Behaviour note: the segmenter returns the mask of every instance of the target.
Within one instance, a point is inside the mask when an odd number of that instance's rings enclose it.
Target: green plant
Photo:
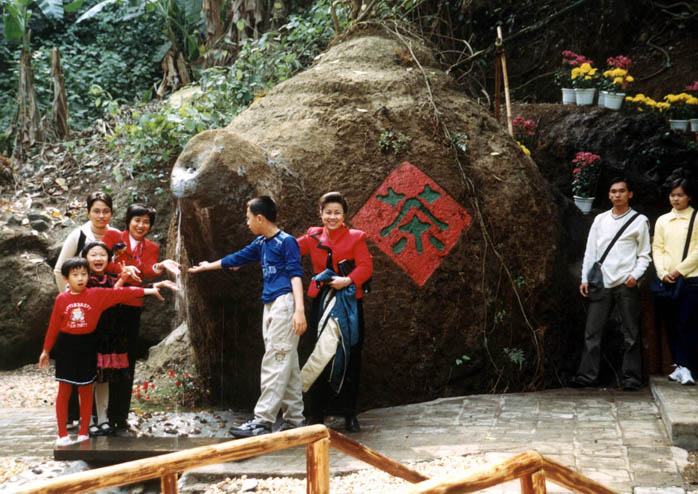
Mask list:
[[[519,370],[522,370],[525,360],[525,355],[523,350],[519,348],[512,348],[504,347],[503,351],[512,363],[519,365]]]
[[[460,357],[456,359],[455,363],[457,364],[455,365],[461,365],[470,360],[472,359],[467,355],[466,356],[465,354]]]
[[[384,131],[379,138],[379,147],[383,153],[393,152],[397,154],[403,147],[411,141],[411,137],[401,133],[396,134],[391,131]]]
[[[467,151],[467,147],[468,135],[463,132],[458,132],[453,134],[450,138],[450,142],[459,150],[464,153]]]
[[[134,385],[133,392],[133,397],[141,407],[150,408],[171,408],[176,406],[188,409],[194,409],[207,401],[209,393],[203,380],[180,368],[169,369],[165,379],[160,379],[158,384],[146,381],[142,383]]]
[[[494,320],[494,324],[496,325],[501,324],[504,320],[507,314],[507,311],[503,309],[503,310],[498,311],[495,313]]]
[[[278,31],[268,31],[257,40],[247,39],[240,44],[238,59],[229,67],[218,67],[202,70],[200,76],[201,91],[194,94],[179,106],[170,105],[154,107],[146,105],[136,108],[124,108],[112,114],[114,133],[108,138],[111,147],[119,151],[120,162],[113,169],[117,179],[136,176],[155,164],[167,162],[181,150],[188,140],[196,134],[208,129],[224,127],[238,113],[278,83],[286,80],[311,63],[327,44],[333,33],[328,8],[328,0],[319,0],[303,15],[291,15],[287,24],[280,27]]]

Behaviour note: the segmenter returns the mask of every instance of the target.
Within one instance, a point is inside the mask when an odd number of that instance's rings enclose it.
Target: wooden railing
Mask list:
[[[414,494],[437,494],[474,492],[501,483],[520,478],[522,494],[545,494],[545,479],[581,494],[615,494],[614,492],[562,465],[533,452],[522,453],[500,463],[469,470],[461,474],[432,479],[322,425],[315,425],[282,432],[195,448],[107,467],[67,475],[47,481],[34,482],[22,488],[21,493],[32,494],[76,494],[160,478],[162,494],[177,494],[177,473],[208,465],[244,459],[300,445],[306,445],[307,494],[329,494],[329,446],[381,470],[414,484],[398,492]]]

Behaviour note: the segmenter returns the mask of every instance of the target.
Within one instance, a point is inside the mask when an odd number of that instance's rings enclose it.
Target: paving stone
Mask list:
[[[633,487],[667,489],[681,484],[681,470],[687,459],[686,451],[672,446],[658,407],[648,389],[637,393],[624,393],[616,390],[591,388],[582,390],[563,389],[524,394],[471,396],[442,399],[426,403],[366,411],[359,416],[363,431],[350,437],[400,462],[430,460],[442,456],[485,454],[487,460],[496,461],[517,453],[533,449],[623,494],[633,494]],[[0,451],[9,456],[51,455],[55,438],[55,417],[52,408],[29,411],[0,410]],[[306,470],[304,448],[300,447],[248,460],[211,466],[187,474],[187,482],[218,481],[231,476],[276,474],[304,477]],[[336,475],[366,468],[364,463],[333,450],[331,456],[331,472]],[[483,492],[500,494],[520,493],[520,483],[516,481]],[[548,482],[548,493],[560,493],[569,491]],[[666,491],[638,491],[634,494],[658,494]]]
[[[665,487],[661,488],[653,487],[634,487],[634,494],[685,494],[686,492],[683,488],[679,487]]]

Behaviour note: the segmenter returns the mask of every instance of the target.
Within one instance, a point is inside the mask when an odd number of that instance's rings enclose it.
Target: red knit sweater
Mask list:
[[[126,288],[87,288],[79,294],[73,294],[68,291],[60,294],[56,297],[43,349],[48,352],[52,349],[60,331],[71,334],[88,334],[95,330],[102,312],[113,305],[143,298],[144,290],[138,287],[128,287]]]

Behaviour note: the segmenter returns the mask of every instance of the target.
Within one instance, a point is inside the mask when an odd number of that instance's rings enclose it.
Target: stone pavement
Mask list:
[[[359,415],[363,432],[351,435],[354,439],[398,461],[422,461],[450,455],[483,454],[493,461],[499,461],[512,454],[533,449],[621,493],[640,494],[683,493],[682,471],[688,452],[672,445],[650,388],[637,392],[626,392],[610,389],[559,389],[525,394],[483,395],[441,399],[430,402],[368,411]],[[0,409],[0,449],[4,456],[34,456],[50,453],[55,436],[52,411],[48,409],[14,412]],[[305,475],[305,448],[295,448],[243,461],[212,466],[185,473],[180,482],[182,493],[197,484],[217,481],[233,476]],[[331,450],[331,474],[345,473],[368,467],[359,461]],[[651,382],[656,395],[672,395],[665,391],[680,385],[659,378]],[[484,492],[497,494],[521,491],[516,481]],[[567,492],[550,483],[549,492]],[[698,391],[692,387],[693,396],[698,398]]]

